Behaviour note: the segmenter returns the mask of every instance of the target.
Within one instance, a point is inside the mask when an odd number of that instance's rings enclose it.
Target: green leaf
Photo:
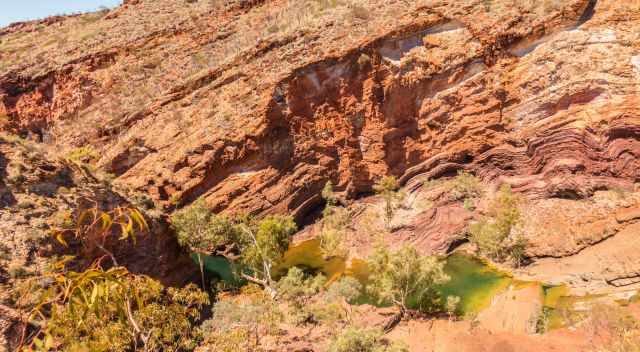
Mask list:
[[[105,230],[112,226],[113,221],[111,217],[108,213],[104,212],[101,214],[102,226],[103,230]]]
[[[138,209],[132,209],[131,212],[131,216],[137,224],[140,230],[145,230],[149,227],[144,217],[139,211]]]
[[[63,233],[62,231],[58,231],[55,233],[55,237],[57,241],[65,247],[68,247],[68,244],[64,238]]]
[[[122,234],[120,238],[120,240],[123,240],[128,238],[129,236],[133,231],[133,222],[131,218],[128,218],[128,221],[126,225],[121,225],[122,230]]]
[[[90,304],[93,306],[98,296],[99,291],[98,284],[95,284],[94,282],[93,287],[90,300]]]
[[[44,345],[45,346],[42,340],[38,338],[35,338],[33,341],[34,345],[39,349],[44,349]]]

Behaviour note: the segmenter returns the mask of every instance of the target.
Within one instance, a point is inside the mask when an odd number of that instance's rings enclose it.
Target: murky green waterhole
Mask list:
[[[513,281],[510,276],[469,255],[456,253],[446,258],[445,271],[450,277],[450,281],[438,289],[443,297],[454,295],[462,299],[458,310],[465,315],[478,312],[489,305],[492,297],[507,287]],[[323,258],[318,240],[313,239],[292,245],[285,255],[283,263],[276,269],[281,275],[286,269],[295,266],[299,266],[320,271],[324,273],[330,281],[338,278],[343,275],[354,276],[365,284],[369,273],[365,262],[361,260],[354,260],[346,261],[341,258]],[[231,266],[224,258],[203,256],[205,270],[216,274],[226,281],[233,281],[233,276]],[[192,256],[197,263],[197,255]],[[370,302],[364,298],[363,302]]]
[[[576,305],[587,303],[600,296],[571,296],[567,287],[563,286],[547,286],[537,282],[526,282],[514,280],[511,275],[498,269],[478,258],[464,253],[455,253],[445,258],[445,271],[451,280],[437,289],[445,300],[447,296],[457,296],[461,298],[458,312],[464,316],[473,315],[488,307],[491,303],[492,298],[504,291],[511,285],[536,285],[540,287],[544,309],[543,313],[546,320],[546,330],[552,330],[570,325],[578,313],[575,309]],[[289,267],[298,266],[324,273],[330,281],[334,280],[344,275],[353,276],[365,284],[370,273],[365,261],[357,259],[346,261],[341,258],[324,258],[321,252],[319,240],[313,239],[292,244],[284,257],[283,263],[276,268],[276,276],[284,274]],[[204,267],[208,272],[213,273],[226,282],[236,282],[233,272],[232,267],[226,259],[222,257],[202,256]],[[359,303],[374,303],[371,299],[365,296],[360,299]],[[192,254],[193,260],[198,264],[198,255]]]

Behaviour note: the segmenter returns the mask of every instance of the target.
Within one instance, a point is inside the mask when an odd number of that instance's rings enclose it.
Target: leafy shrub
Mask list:
[[[323,227],[319,237],[320,241],[320,249],[325,259],[328,259],[336,257],[346,258],[348,254],[348,250],[345,246],[344,239],[344,233],[338,229],[327,227]]]
[[[445,305],[445,309],[450,318],[451,318],[456,315],[457,315],[457,312],[461,298],[457,296],[447,296],[446,304]]]
[[[319,236],[320,242],[320,248],[326,260],[333,257],[347,257],[348,251],[344,242],[344,233],[351,220],[351,215],[347,209],[337,206],[337,199],[333,191],[332,183],[329,180],[322,191],[322,196],[326,201],[326,206],[323,212],[323,217],[321,225],[321,231]]]
[[[322,323],[322,324],[330,327],[335,326],[340,322],[349,321],[352,314],[351,303],[361,296],[363,288],[359,281],[351,277],[344,277],[332,283],[327,290],[320,294],[314,302],[309,308],[314,320]]]
[[[365,69],[370,66],[372,61],[370,56],[364,53],[360,55],[357,61],[358,65],[360,69]]]
[[[110,258],[114,265],[118,265],[115,257],[111,251],[107,249],[107,243],[110,238],[116,238],[120,240],[130,239],[135,242],[137,234],[148,232],[148,225],[143,215],[136,208],[122,207],[117,207],[111,210],[104,211],[96,207],[88,209],[79,210],[74,214],[70,213],[58,214],[66,218],[59,219],[58,226],[50,232],[63,246],[68,246],[67,240],[69,236],[81,242],[86,254],[92,259],[95,255],[95,251],[100,251]]]
[[[204,343],[210,346],[212,351],[257,351],[262,337],[277,334],[279,325],[283,319],[283,315],[275,302],[268,295],[261,291],[252,291],[236,297],[220,299],[213,307],[213,317],[203,323],[200,329],[204,336]]]
[[[404,198],[404,194],[398,191],[400,186],[397,180],[394,176],[385,176],[379,180],[374,186],[374,191],[382,197],[384,201],[384,218],[387,229],[390,229],[392,220],[396,210],[400,207],[401,203]]]
[[[329,207],[336,206],[338,201],[333,189],[333,185],[331,181],[328,181],[323,188],[322,192],[321,193],[322,198],[326,201],[327,207]]]
[[[48,274],[36,284],[27,287],[39,297],[39,303],[33,309],[31,318],[41,320],[40,329],[33,340],[31,347],[38,350],[93,351],[125,351],[141,349],[187,351],[195,348],[199,337],[194,325],[200,317],[199,312],[203,305],[208,304],[208,296],[191,284],[181,289],[173,288],[165,288],[158,282],[145,276],[131,274],[124,268],[118,266],[105,271],[99,267],[92,267],[83,272],[64,271],[64,261],[55,265],[56,270]]]
[[[268,216],[260,220],[247,217],[239,217],[233,220],[214,214],[208,209],[203,201],[198,201],[194,204],[177,212],[172,216],[171,220],[177,234],[179,243],[198,253],[205,252],[210,252],[217,247],[223,245],[234,246],[241,254],[228,258],[239,264],[239,276],[244,279],[263,286],[275,297],[276,293],[272,276],[272,270],[282,259],[289,245],[290,236],[298,229],[292,217],[284,216]],[[202,260],[200,260],[201,271],[202,273]]]
[[[98,153],[90,146],[85,146],[73,149],[67,153],[66,158],[71,161],[78,163],[88,163],[99,158]]]
[[[396,344],[387,344],[382,338],[382,331],[377,329],[367,329],[354,327],[350,326],[334,338],[331,342],[328,349],[329,352],[406,352],[410,351],[406,347]]]
[[[223,245],[228,238],[235,236],[236,227],[228,218],[214,215],[208,208],[203,200],[198,200],[192,205],[174,213],[171,217],[171,222],[176,232],[177,238],[180,245],[188,248],[193,251],[200,252],[209,253],[216,249],[217,246]]]
[[[278,293],[278,298],[288,302],[290,309],[287,316],[292,323],[297,324],[301,324],[310,321],[314,319],[313,306],[310,301],[323,289],[327,279],[321,274],[313,276],[306,275],[299,267],[293,267],[288,270],[287,275],[280,279],[276,285],[276,289]]]
[[[452,180],[451,189],[451,193],[453,197],[457,200],[464,200],[481,196],[483,192],[482,185],[480,179],[469,173],[463,170],[459,170],[457,176]]]
[[[406,245],[392,252],[383,246],[379,246],[369,258],[367,262],[371,272],[377,274],[371,275],[367,290],[381,304],[393,304],[401,308],[401,315],[406,310],[410,299],[418,302],[418,310],[429,313],[442,310],[442,303],[436,286],[445,283],[450,279],[444,272],[444,261],[432,256],[421,256],[411,245]]]
[[[518,208],[519,198],[512,191],[509,185],[503,185],[488,210],[487,216],[481,219],[477,222],[469,227],[469,240],[476,245],[481,253],[495,260],[502,261],[510,259],[517,265],[521,264],[524,260],[527,243],[525,239],[512,233],[514,228],[520,220],[520,212]]]
[[[321,291],[326,282],[326,278],[321,273],[315,276],[309,277],[298,267],[293,267],[288,270],[287,275],[280,279],[277,284],[278,292],[279,296],[291,302],[296,302],[296,304],[302,306],[305,302],[305,300],[315,295]]]
[[[345,276],[336,281],[331,284],[327,290],[326,297],[326,301],[336,301],[343,300],[347,303],[352,303],[361,296],[363,288],[362,284],[358,280],[354,278],[349,276]]]

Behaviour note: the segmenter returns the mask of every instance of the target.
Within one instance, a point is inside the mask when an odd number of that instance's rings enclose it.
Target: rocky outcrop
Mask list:
[[[490,181],[511,182],[516,189],[538,197],[588,196],[596,190],[609,187],[629,188],[637,177],[637,131],[638,42],[632,27],[638,17],[637,9],[607,1],[577,0],[555,5],[522,5],[510,10],[501,2],[444,2],[409,5],[397,3],[354,9],[315,9],[320,14],[314,20],[286,30],[274,15],[300,12],[276,1],[216,9],[194,1],[190,19],[176,10],[171,28],[140,32],[140,13],[173,9],[169,2],[134,1],[86,25],[86,29],[123,26],[140,35],[125,40],[119,36],[124,29],[114,30],[88,51],[72,37],[67,44],[73,54],[62,64],[46,59],[34,65],[13,66],[0,80],[3,112],[11,117],[7,128],[34,132],[62,144],[90,144],[102,151],[101,165],[118,176],[118,183],[149,193],[157,203],[165,206],[184,205],[204,196],[216,211],[243,212],[292,212],[301,218],[322,202],[318,192],[328,179],[349,199],[371,191],[371,185],[381,175],[394,174],[406,181],[416,176],[438,177],[465,168]],[[270,34],[258,31],[239,33],[246,21],[261,21],[273,26]],[[393,24],[386,23],[377,11],[393,11],[399,14]],[[335,16],[346,16],[340,28],[336,25]],[[80,26],[70,18],[60,26]],[[205,16],[216,13],[215,23]],[[15,33],[3,35],[14,41]]]
[[[409,242],[425,254],[445,254],[465,241],[468,224],[483,215],[494,189],[506,182],[527,201],[521,203],[522,221],[516,229],[527,240],[529,265],[517,272],[519,277],[568,286],[580,292],[609,292],[640,287],[640,265],[635,244],[640,220],[636,182],[640,180],[640,11],[636,3],[609,0],[517,1],[498,0],[340,1],[237,0],[220,2],[212,1],[130,0],[113,10],[16,24],[0,30],[0,129],[42,142],[49,151],[84,146],[95,150],[100,159],[95,165],[114,177],[116,186],[151,198],[161,217],[202,197],[216,213],[291,213],[303,224],[312,223],[324,203],[319,193],[328,180],[353,217],[344,232],[354,256],[365,256],[371,248],[376,230],[389,225],[388,246]],[[62,190],[73,189],[68,197],[117,195],[76,170],[40,155],[19,171],[30,151],[18,152],[21,142],[0,143],[0,231],[46,229],[39,219],[52,216],[56,207],[70,207]],[[117,254],[130,260],[130,269],[174,281],[188,276],[179,267],[188,265],[161,220],[156,231],[164,236],[142,243],[143,251],[125,247]],[[398,177],[408,194],[388,225],[381,219],[382,199],[371,195],[374,182],[386,174]],[[447,180],[461,169],[481,177],[487,193],[469,203],[449,197],[449,187],[428,185],[430,180]],[[493,326],[531,334],[534,323],[506,315]],[[317,236],[318,224],[305,228],[298,238]],[[17,251],[24,262],[33,255],[28,243]],[[512,338],[507,336],[492,349],[510,350]],[[495,310],[502,310],[511,296],[505,292]],[[515,315],[534,317],[538,307]],[[566,345],[585,347],[571,337]],[[25,189],[13,187],[24,176]],[[532,351],[541,342],[531,338]]]

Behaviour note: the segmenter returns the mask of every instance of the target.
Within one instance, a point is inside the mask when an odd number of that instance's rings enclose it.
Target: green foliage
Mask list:
[[[85,146],[73,149],[66,154],[66,159],[78,163],[88,163],[95,160],[99,158],[98,153],[90,146]]]
[[[283,257],[289,245],[290,237],[297,231],[297,227],[292,217],[276,216],[269,216],[259,221],[248,225],[242,224],[243,230],[239,239],[235,242],[241,250],[242,256],[242,263],[254,273],[260,273],[262,277],[268,278],[270,281],[271,270]]]
[[[536,322],[536,333],[542,334],[546,332],[548,332],[547,331],[549,327],[549,323],[553,309],[554,308],[546,307],[547,306],[543,307],[542,312],[538,317],[537,321]]]
[[[376,275],[371,275],[367,290],[381,304],[393,304],[398,306],[404,311],[407,307],[409,300],[415,300],[418,305],[418,309],[424,312],[434,312],[442,309],[442,304],[436,286],[445,283],[450,279],[444,272],[444,261],[432,256],[421,256],[412,246],[406,245],[398,250],[392,251],[383,246],[378,246],[367,262],[370,271]]]
[[[290,302],[294,302],[298,305],[301,306],[309,299],[321,291],[326,282],[326,278],[321,274],[310,277],[303,272],[299,267],[293,267],[288,270],[287,275],[280,279],[277,284],[279,297],[280,297]]]
[[[472,200],[473,199],[467,198],[465,198],[463,204],[463,208],[466,210],[471,211],[475,210],[475,205]]]
[[[322,192],[322,197],[326,200],[327,204],[323,212],[322,226],[320,236],[320,249],[326,259],[334,257],[345,257],[349,254],[344,242],[344,233],[350,222],[351,218],[349,211],[342,207],[337,207],[337,199],[334,194],[331,181],[328,181]]]
[[[214,215],[208,208],[203,200],[199,200],[190,206],[178,211],[171,216],[171,222],[176,232],[177,238],[180,245],[188,248],[193,251],[197,252],[210,253],[217,247],[224,244],[228,240],[237,236],[237,230],[234,223],[224,217]]]
[[[361,70],[364,69],[368,68],[371,64],[372,61],[370,56],[364,53],[362,53],[359,57],[357,61],[358,65]]]
[[[406,347],[396,344],[389,344],[384,341],[382,331],[377,329],[367,329],[350,326],[335,337],[331,342],[328,349],[329,352],[406,352],[410,351]]]
[[[193,325],[199,320],[199,312],[202,306],[208,304],[208,296],[193,285],[189,285],[181,289],[171,288],[165,289],[160,283],[145,276],[130,274],[124,267],[116,267],[106,270],[96,266],[82,272],[65,271],[63,262],[54,265],[55,270],[47,274],[40,284],[30,285],[29,289],[40,297],[39,302],[32,310],[31,318],[41,321],[41,329],[34,338],[31,348],[43,351],[54,350],[77,351],[127,351],[136,349],[185,351],[194,349],[199,338]]]
[[[246,293],[240,296],[228,298],[222,298],[214,305],[212,318],[204,322],[200,329],[204,336],[204,342],[215,351],[227,351],[231,352],[242,351],[260,351],[260,342],[262,337],[277,334],[279,330],[279,325],[284,317],[275,301],[263,292],[255,291]]]
[[[385,224],[388,230],[391,226],[391,222],[396,210],[400,207],[401,203],[404,198],[404,194],[399,191],[400,186],[397,180],[394,176],[384,176],[374,186],[374,191],[382,197],[385,203],[384,208],[384,212]]]
[[[259,284],[272,291],[272,295],[276,295],[273,289],[272,270],[282,259],[289,245],[290,236],[294,234],[297,228],[293,218],[282,216],[268,216],[259,221],[248,217],[240,217],[232,220],[222,216],[213,214],[206,206],[203,201],[198,201],[192,205],[175,213],[171,219],[180,244],[189,248],[193,251],[209,253],[218,247],[224,245],[231,246],[240,252],[239,256],[229,258],[239,264],[239,274],[242,278]]]
[[[123,207],[119,207],[106,211],[94,207],[89,209],[79,210],[74,214],[70,213],[63,214],[63,218],[59,219],[58,226],[51,231],[51,235],[55,237],[58,242],[67,247],[68,236],[81,242],[86,254],[92,258],[97,250],[101,251],[109,257],[117,267],[117,262],[114,256],[107,248],[107,243],[109,239],[115,237],[119,240],[125,240],[130,239],[135,243],[137,235],[148,232],[148,225],[143,215],[136,208]]]
[[[334,193],[333,189],[333,185],[331,181],[328,181],[325,185],[321,193],[322,198],[325,199],[326,203],[328,207],[337,205],[337,199]]]
[[[320,249],[325,259],[331,259],[329,258],[339,257],[344,258],[348,256],[348,251],[344,243],[344,233],[339,230],[334,228],[327,227],[322,229],[319,237],[320,241]]]
[[[344,239],[345,232],[351,221],[351,215],[348,210],[342,207],[332,206],[327,206],[324,211],[324,215],[321,226],[321,231],[319,236],[320,242],[320,248],[325,258],[340,257],[344,258],[347,257],[348,253]]]
[[[314,320],[322,323],[327,326],[336,326],[339,322],[349,321],[352,314],[350,304],[362,295],[362,286],[359,281],[351,277],[343,277],[338,280],[333,282],[326,291],[322,292],[313,302],[308,309]]]
[[[349,276],[345,276],[334,282],[330,285],[326,293],[326,300],[330,302],[343,300],[347,303],[352,303],[361,296],[363,288],[362,284],[358,280],[354,278]]]
[[[481,219],[476,223],[471,225],[469,229],[469,240],[476,245],[481,253],[495,260],[502,261],[510,259],[518,266],[524,260],[527,243],[525,239],[512,233],[514,228],[520,220],[520,212],[518,208],[519,198],[512,191],[509,185],[504,185],[500,190],[488,209],[487,216]]]
[[[457,314],[458,307],[461,300],[462,299],[458,296],[447,296],[445,307],[446,312],[448,313],[450,317],[452,317]]]
[[[297,267],[293,267],[288,270],[287,275],[280,279],[276,286],[278,297],[288,303],[290,307],[287,317],[293,324],[301,324],[306,322],[312,320],[314,315],[313,311],[315,307],[311,304],[311,300],[323,289],[327,279],[321,274],[313,276],[306,275],[302,270]]]
[[[480,197],[483,192],[482,185],[480,179],[469,173],[463,170],[459,170],[457,176],[452,180],[451,189],[451,193],[453,197],[457,200],[466,200],[471,198]]]

